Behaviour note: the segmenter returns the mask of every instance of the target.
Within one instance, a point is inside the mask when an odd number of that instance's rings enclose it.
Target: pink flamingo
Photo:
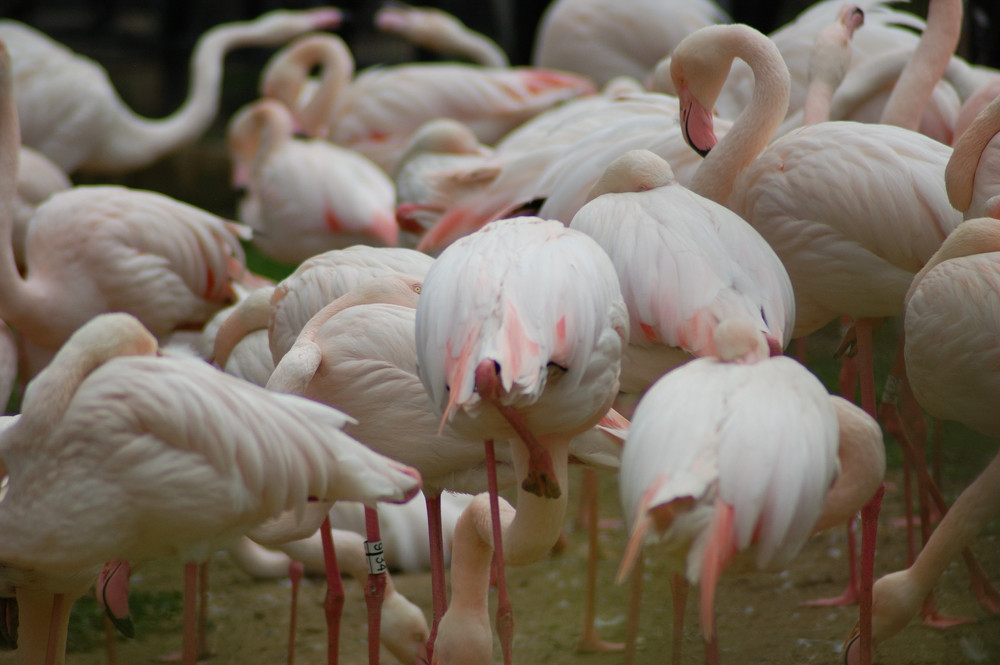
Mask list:
[[[31,344],[52,352],[92,316],[108,311],[126,311],[134,314],[161,339],[180,327],[200,326],[234,297],[233,279],[245,274],[243,254],[239,241],[242,228],[194,207],[159,194],[113,186],[76,187],[53,195],[35,211],[26,243],[26,277],[22,277],[14,260],[11,233],[19,151],[18,117],[13,95],[14,83],[9,51],[0,45],[0,244],[0,280],[3,284],[0,315]]]
[[[24,144],[41,151],[66,172],[121,173],[147,166],[164,155],[196,140],[209,128],[218,111],[224,58],[229,51],[245,46],[275,46],[307,32],[340,25],[342,13],[332,7],[304,11],[275,10],[252,21],[223,24],[213,27],[199,38],[190,62],[190,85],[187,100],[176,112],[166,118],[151,120],[138,116],[124,104],[113,87],[105,70],[93,61],[78,55],[29,26],[10,20],[0,21],[0,38],[6,42],[12,55]]]
[[[417,361],[420,377],[443,421],[467,437],[486,441],[487,463],[491,464],[494,439],[509,440],[518,486],[517,515],[502,535],[496,500],[496,483],[490,486],[499,600],[497,627],[506,662],[510,663],[513,616],[504,581],[504,560],[516,565],[531,562],[547,552],[558,538],[567,503],[566,468],[570,438],[592,427],[607,413],[617,393],[621,355],[628,332],[627,312],[610,259],[592,239],[555,221],[523,217],[494,222],[448,247],[428,270],[416,317]]]
[[[989,341],[997,335],[997,313],[1000,303],[1000,221],[990,218],[969,219],[954,230],[914,279],[906,298],[905,331],[905,358],[908,379],[918,402],[934,417],[958,421],[993,437],[1000,435],[1000,421],[988,404],[999,379],[995,370],[996,347]],[[1000,456],[996,456],[949,508],[909,568],[884,576],[875,583],[873,594],[872,639],[878,644],[902,630],[915,616],[947,565],[968,545],[1000,508]],[[852,664],[860,661],[857,625],[847,639],[845,661]],[[994,597],[994,612],[1000,609]]]
[[[479,65],[499,68],[508,67],[510,63],[505,52],[491,38],[470,29],[455,16],[435,7],[412,7],[399,2],[379,7],[373,18],[376,28],[382,32],[397,35],[410,43],[443,55],[455,55]]]
[[[963,212],[966,219],[984,216],[1000,217],[1000,129],[1000,97],[996,97],[984,107],[956,142],[945,171],[945,179],[949,199],[954,207]]]
[[[679,573],[674,581],[675,601],[674,663],[679,662],[683,596],[678,596],[681,577],[700,586],[700,616],[708,663],[719,663],[718,638],[714,628],[713,600],[717,581],[725,568],[742,564],[758,569],[779,570],[788,565],[808,538],[823,511],[826,495],[837,474],[838,418],[833,404],[821,382],[798,362],[782,356],[770,358],[764,335],[751,323],[737,320],[720,323],[714,331],[717,356],[697,359],[665,375],[648,390],[637,407],[623,453],[619,485],[624,517],[630,522],[631,535],[619,573],[619,580],[631,570],[646,536],[663,541],[673,568]]]
[[[340,432],[349,417],[333,409],[296,397],[274,394],[220,372],[198,359],[159,352],[156,338],[130,314],[99,315],[75,332],[50,363],[27,387],[20,417],[0,438],[0,457],[10,482],[0,508],[5,539],[0,548],[0,559],[13,574],[21,615],[20,632],[28,638],[19,658],[32,662],[62,662],[69,608],[82,586],[46,586],[46,581],[74,576],[92,581],[102,563],[116,558],[134,562],[179,555],[187,562],[203,561],[219,547],[264,520],[285,511],[303,511],[310,496],[323,500],[406,501],[419,490],[418,472],[377,454]],[[186,564],[184,663],[195,663],[194,563]],[[88,527],[66,529],[67,522]]]
[[[393,171],[400,152],[411,134],[427,120],[440,117],[452,117],[470,126],[483,143],[492,144],[522,122],[563,101],[596,91],[593,84],[583,76],[536,68],[491,68],[455,63],[415,63],[368,69],[355,76],[353,56],[343,40],[335,35],[325,34],[302,38],[277,54],[268,64],[262,76],[261,95],[278,99],[291,108],[304,132],[311,136],[321,136],[342,146],[361,152],[389,173]],[[302,99],[308,73],[317,65],[323,70],[318,84],[312,94]]]
[[[359,153],[319,139],[298,139],[293,136],[293,120],[287,107],[277,101],[264,99],[243,107],[231,120],[227,129],[227,142],[234,169],[234,184],[245,188],[246,193],[239,205],[239,219],[255,230],[253,242],[266,255],[283,263],[297,264],[319,253],[360,243],[390,246],[397,244],[399,230],[395,218],[395,195],[392,181],[380,168]]]
[[[617,2],[606,0],[559,0],[550,5],[541,19],[537,30],[532,58],[534,65],[576,72],[586,75],[602,86],[616,77],[627,76],[643,82],[658,62],[669,54],[686,35],[706,25],[729,22],[728,16],[716,3],[709,0],[643,0],[628,2]]]

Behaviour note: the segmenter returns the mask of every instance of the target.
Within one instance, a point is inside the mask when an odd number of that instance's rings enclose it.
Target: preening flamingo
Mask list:
[[[408,248],[380,248],[364,245],[358,245],[338,250],[332,250],[307,259],[291,274],[276,285],[270,297],[263,293],[237,307],[236,316],[228,318],[220,328],[214,348],[214,361],[224,368],[234,348],[245,336],[258,334],[254,331],[264,330],[271,355],[271,369],[293,345],[304,325],[321,309],[337,298],[368,280],[386,274],[411,275],[418,278],[423,276],[433,261],[428,255]]]
[[[766,336],[773,351],[779,354],[791,336],[795,313],[791,281],[776,254],[750,225],[722,205],[695,194],[677,183],[667,161],[647,150],[632,150],[612,162],[590,193],[591,200],[574,215],[569,226],[594,238],[613,260],[629,313],[631,337],[622,362],[621,391],[636,399],[663,374],[694,357],[716,355],[713,332],[720,321],[738,318],[749,322]]]
[[[340,25],[341,12],[333,8],[319,8],[302,11],[275,10],[252,21],[221,24],[205,32],[196,44],[190,63],[189,94],[183,105],[170,116],[160,119],[149,119],[138,116],[123,104],[103,67],[77,54],[27,25],[11,20],[0,21],[0,35],[12,55],[23,141],[46,155],[66,172],[121,173],[144,167],[170,152],[195,141],[207,130],[218,112],[224,58],[233,49],[248,46],[276,46],[307,32]]]
[[[712,0],[681,1],[673,0],[645,0],[626,2],[603,0],[558,0],[548,6],[539,23],[531,59],[535,65],[581,73],[591,78],[600,86],[619,76],[628,76],[643,82],[657,63],[669,54],[686,35],[706,25],[730,22],[726,13]]]
[[[360,243],[393,246],[397,244],[399,230],[395,217],[395,195],[392,182],[387,174],[361,154],[320,139],[301,139],[293,136],[293,120],[289,109],[275,100],[263,99],[244,107],[231,119],[227,129],[228,148],[234,167],[234,184],[246,190],[239,206],[239,220],[254,229],[253,243],[265,254],[278,261],[295,265],[319,253]]]
[[[996,336],[1000,328],[1000,221],[990,218],[967,219],[953,231],[916,277],[907,295],[904,328],[906,337],[905,356],[907,375],[915,397],[928,413],[938,418],[956,420],[990,436],[1000,436],[1000,420],[990,403],[998,384]],[[1000,455],[996,456],[949,508],[909,567],[876,580],[873,592],[872,638],[876,644],[889,638],[908,626],[946,567],[1000,510]],[[857,626],[847,638],[845,662],[859,663]]]
[[[499,514],[493,509],[494,545],[500,594],[497,627],[506,662],[510,661],[513,618],[503,579],[503,559],[516,565],[531,562],[549,550],[559,535],[565,510],[568,447],[571,437],[592,427],[607,413],[617,393],[622,350],[628,335],[627,313],[611,260],[592,239],[557,222],[531,216],[493,222],[446,248],[428,271],[416,312],[417,360],[420,377],[444,423],[469,437],[487,441],[487,460],[492,456],[494,439],[509,440],[518,482],[517,516],[500,536]],[[495,483],[489,490],[496,509]]]
[[[454,55],[480,65],[500,68],[510,66],[507,55],[496,42],[482,34],[470,29],[455,16],[435,7],[413,7],[400,3],[383,5],[375,13],[374,22],[377,29],[383,32],[400,36],[412,44],[442,55]]]
[[[431,549],[431,570],[434,582],[435,620],[444,612],[444,579],[443,528],[440,504],[442,490],[476,493],[486,488],[482,441],[463,436],[450,427],[443,427],[417,374],[413,316],[421,283],[407,276],[387,275],[365,282],[319,311],[303,328],[293,347],[282,357],[268,383],[268,388],[291,392],[335,406],[358,420],[349,429],[351,435],[378,451],[418,468],[424,481]],[[600,459],[582,442],[569,444],[572,452],[580,461],[595,463]],[[515,484],[508,453],[500,455],[504,464],[499,484],[503,487]]]
[[[650,388],[637,406],[623,452],[619,489],[623,512],[631,533],[618,578],[628,573],[647,535],[664,543],[673,568],[700,588],[700,616],[708,663],[719,663],[713,605],[716,584],[723,570],[740,559],[758,569],[781,569],[789,564],[811,533],[823,509],[825,497],[837,473],[838,424],[836,411],[822,383],[798,362],[783,356],[771,358],[763,333],[746,321],[721,322],[714,331],[717,356],[697,359],[665,375]],[[678,654],[680,635],[675,633],[675,661]]]
[[[219,372],[199,359],[159,353],[156,338],[132,315],[118,313],[97,316],[73,334],[51,362],[26,388],[20,419],[0,436],[0,458],[9,477],[9,487],[0,505],[0,520],[7,537],[0,546],[0,559],[10,569],[27,573],[17,590],[19,603],[24,598],[20,629],[25,636],[49,636],[47,612],[52,610],[52,636],[47,647],[53,659],[63,649],[69,607],[51,594],[64,592],[31,585],[32,574],[41,579],[90,571],[90,582],[103,562],[116,559],[137,563],[177,555],[187,562],[204,561],[213,551],[265,519],[287,510],[303,511],[310,496],[323,500],[406,501],[420,489],[419,474],[368,449],[340,431],[350,418],[334,409],[295,397],[275,394]],[[185,663],[194,663],[193,607],[186,604]],[[186,591],[193,592],[193,564],[187,564]],[[41,657],[23,653],[24,662],[41,662]],[[32,646],[44,646],[32,637]]]
[[[595,92],[593,84],[581,75],[536,68],[491,68],[453,63],[415,63],[368,69],[354,76],[354,59],[346,44],[338,36],[326,34],[302,38],[281,51],[269,62],[262,76],[261,95],[276,98],[292,108],[303,131],[309,136],[322,136],[338,144],[361,152],[389,173],[393,171],[397,159],[410,135],[427,120],[450,116],[468,125],[484,143],[492,144],[514,127],[541,112],[571,98]],[[304,101],[300,98],[310,70],[318,65],[323,69],[316,91]]]

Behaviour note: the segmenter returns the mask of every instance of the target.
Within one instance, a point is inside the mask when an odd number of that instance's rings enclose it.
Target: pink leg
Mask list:
[[[292,561],[289,565],[289,576],[291,584],[291,589],[289,633],[289,638],[287,660],[287,665],[294,665],[295,640],[297,623],[297,612],[299,593],[301,582],[304,572],[304,566],[302,562],[296,561]]]
[[[860,580],[859,613],[860,665],[872,665],[872,594],[874,582],[874,570],[877,527],[878,516],[884,492],[884,483],[876,493],[862,509],[862,534]]]
[[[205,561],[198,567],[199,579],[199,603],[197,631],[197,640],[198,658],[201,659],[213,655],[213,650],[208,646],[207,631],[208,599],[209,595],[208,582],[209,563]]]
[[[634,665],[636,657],[643,586],[642,581],[644,562],[643,556],[640,554],[636,559],[632,569],[629,598],[629,607],[626,626],[626,641],[623,661],[623,665]]]
[[[198,564],[187,562],[184,566],[184,588],[183,592],[184,604],[184,623],[182,641],[182,665],[196,665],[198,657],[197,593],[198,595],[197,578]]]
[[[799,605],[805,606],[844,606],[857,603],[859,595],[859,584],[857,570],[856,538],[854,531],[854,518],[852,517],[846,525],[848,564],[848,580],[846,588],[839,596],[806,601]]]
[[[59,631],[61,623],[60,613],[63,611],[61,607],[64,600],[63,594],[54,594],[53,599],[51,613],[50,625],[45,658],[45,665],[55,665],[57,658],[57,652],[59,641]]]
[[[690,584],[682,573],[671,573],[671,589],[673,609],[673,626],[672,665],[680,665],[683,648],[683,629],[687,600]]]
[[[425,500],[427,508],[432,588],[433,618],[427,646],[427,661],[432,663],[433,653],[433,647],[439,623],[447,608],[447,595],[444,557],[440,494],[425,491]]]
[[[846,606],[858,602],[858,585],[856,547],[856,541],[853,527],[854,519],[852,518],[846,523],[847,543],[848,579],[846,587],[842,593],[838,596],[807,601],[800,604],[804,606]],[[854,403],[858,379],[858,369],[856,359],[848,355],[843,355],[841,363],[841,368],[839,374],[839,388],[842,397]],[[849,317],[841,317],[841,331],[843,335],[848,334],[845,325],[849,326],[850,321]]]
[[[588,557],[584,604],[584,625],[581,637],[576,647],[577,651],[596,652],[621,651],[624,644],[604,641],[598,637],[596,627],[596,593],[598,546],[598,478],[596,469],[586,468],[583,473],[583,496],[586,502],[586,511],[585,522],[588,534]]]
[[[327,584],[327,593],[325,598],[324,607],[328,630],[328,644],[327,659],[328,665],[336,665],[338,661],[339,649],[339,628],[344,603],[345,595],[334,548],[329,517],[327,516],[321,525],[320,530],[326,570]]]
[[[365,506],[366,538],[365,549],[369,572],[365,588],[365,597],[368,614],[369,650],[369,665],[378,665],[380,653],[381,610],[385,593],[387,568],[380,533],[377,509]]]
[[[499,513],[498,488],[496,474],[494,442],[488,439],[485,444],[493,538],[493,546],[494,552],[493,559],[498,593],[496,627],[505,665],[512,665],[512,640],[514,621],[512,606],[507,591],[503,554],[502,531]]]

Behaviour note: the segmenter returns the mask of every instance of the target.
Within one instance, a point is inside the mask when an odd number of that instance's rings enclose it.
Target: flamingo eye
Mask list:
[[[422,286],[421,285],[418,285],[414,286],[414,291],[416,294],[420,294],[422,290]]]

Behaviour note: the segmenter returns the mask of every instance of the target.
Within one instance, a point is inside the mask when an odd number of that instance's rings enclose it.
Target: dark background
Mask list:
[[[139,113],[152,116],[164,115],[175,109],[185,97],[188,75],[188,56],[199,35],[217,23],[251,18],[277,7],[302,8],[332,4],[348,12],[350,21],[339,31],[354,49],[359,68],[372,64],[434,57],[375,32],[371,27],[372,14],[383,3],[376,1],[344,1],[337,3],[302,0],[112,0],[0,0],[0,15],[26,22],[81,53],[99,61],[108,69],[123,97]],[[513,64],[528,64],[537,23],[548,2],[524,0],[487,0],[479,3],[466,0],[444,0],[429,3],[456,14],[471,27],[492,37],[507,51]],[[971,0],[966,3],[966,27],[959,53],[974,63],[1000,65],[1000,4],[994,0]],[[732,0],[720,3],[737,22],[745,22],[767,33],[791,19],[810,3],[803,0]],[[243,49],[228,56],[226,87],[239,86],[242,71],[253,91],[260,67],[272,51]],[[921,16],[926,15],[926,0],[898,5]],[[131,83],[144,82],[136,92],[130,91]],[[224,96],[223,117],[227,111]]]

